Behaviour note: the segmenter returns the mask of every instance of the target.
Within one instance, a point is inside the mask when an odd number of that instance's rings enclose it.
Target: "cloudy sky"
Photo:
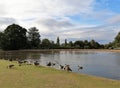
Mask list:
[[[19,24],[19,25],[28,29],[31,27],[36,27],[38,28],[41,35],[41,38],[47,38],[51,40],[56,40],[56,37],[59,36],[61,41],[65,41],[63,40],[66,39],[69,41],[84,40],[89,40],[93,39],[100,43],[104,43],[102,44],[108,43],[114,40],[114,38],[120,30],[120,0],[0,0],[0,31],[4,30],[7,26],[14,23]]]

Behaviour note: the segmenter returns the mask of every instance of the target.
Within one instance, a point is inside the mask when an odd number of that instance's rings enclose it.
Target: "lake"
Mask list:
[[[11,59],[9,58],[16,59],[24,59],[35,60],[39,61],[40,64],[44,66],[50,61],[51,62],[56,63],[55,67],[54,65],[53,67],[58,69],[60,64],[62,65],[69,64],[72,71],[78,73],[87,74],[95,76],[103,77],[111,79],[120,80],[120,53],[118,52],[107,52],[101,51],[103,52],[96,51],[92,51],[72,50],[66,51],[68,50],[62,50],[60,51],[42,51],[44,52],[38,51],[31,51],[33,52],[25,51],[14,51],[4,52],[0,52],[0,58],[3,59]],[[83,67],[83,69],[78,70],[78,65]]]

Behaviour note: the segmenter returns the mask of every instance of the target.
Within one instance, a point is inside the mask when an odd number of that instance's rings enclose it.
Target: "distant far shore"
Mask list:
[[[6,51],[0,50],[0,52],[19,52],[17,51],[26,52],[40,52],[53,51],[81,51],[82,52],[83,51],[88,52],[86,51],[99,52],[120,52],[120,50],[118,49],[25,49],[23,50],[14,50]]]
[[[21,51],[89,51],[102,52],[120,52],[120,50],[116,49],[30,49],[26,50],[18,50]]]

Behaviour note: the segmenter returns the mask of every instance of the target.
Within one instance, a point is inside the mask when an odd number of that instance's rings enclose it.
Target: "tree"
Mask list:
[[[56,48],[60,48],[60,41],[59,37],[57,37]]]
[[[84,48],[84,44],[83,41],[79,40],[77,42],[76,40],[74,44],[75,48],[83,49]]]
[[[60,40],[58,36],[57,38],[57,44],[59,47],[60,44]]]
[[[65,39],[65,48],[67,45],[67,39]]]
[[[23,28],[20,26],[16,24],[11,24],[13,25],[9,25],[4,31],[2,38],[1,44],[1,48],[5,50],[15,50],[22,49],[26,47],[26,43],[27,39],[26,34],[27,30],[24,28]]]
[[[74,45],[72,41],[70,41],[69,44],[70,48],[73,48]]]
[[[91,40],[90,43],[91,49],[96,49],[100,48],[100,44],[97,42],[94,41],[96,40]]]
[[[2,32],[0,32],[0,48],[1,48],[4,35],[4,33]]]
[[[84,49],[89,49],[90,47],[90,43],[86,40],[84,40]]]
[[[33,27],[29,29],[28,34],[28,41],[32,49],[33,48],[39,48],[40,44],[40,35],[37,28],[35,27]]]
[[[114,47],[113,48],[114,44],[115,43],[109,42],[109,44],[105,44],[104,47],[106,49],[113,49]]]
[[[120,47],[120,31],[115,38],[113,44],[114,42],[114,46],[117,48]]]
[[[43,39],[41,45],[43,50],[44,49],[50,49],[51,44],[49,40],[47,39]]]

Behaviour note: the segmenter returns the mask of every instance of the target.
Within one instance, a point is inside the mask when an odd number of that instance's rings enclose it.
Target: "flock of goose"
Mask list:
[[[24,60],[17,60],[19,66],[22,66],[24,64],[31,65],[40,66],[40,63],[38,61]],[[64,66],[60,64],[59,65],[59,69],[67,71],[72,71],[72,68],[71,70],[70,65],[65,64]],[[49,61],[46,65],[46,66],[51,67],[49,66],[54,66],[58,63],[53,63]],[[11,64],[7,66],[7,68],[11,68],[10,69],[14,67],[16,65]],[[78,65],[77,68],[78,66],[78,70],[83,69],[83,67]],[[9,59],[9,61],[14,61],[11,59]]]

